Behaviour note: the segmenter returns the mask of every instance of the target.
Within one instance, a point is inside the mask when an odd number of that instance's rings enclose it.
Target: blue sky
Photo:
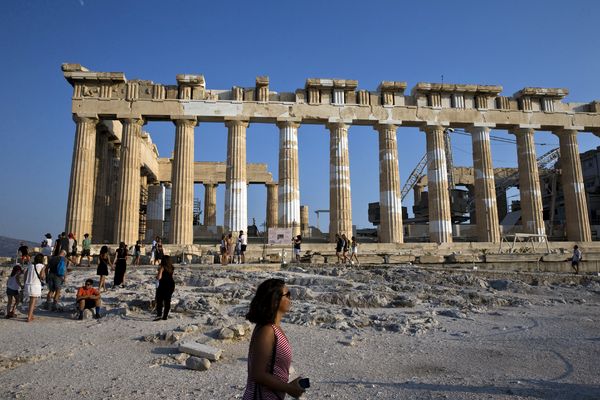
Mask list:
[[[43,233],[63,231],[75,126],[70,115],[71,89],[59,70],[62,62],[79,63],[94,71],[123,71],[128,79],[140,78],[173,85],[178,73],[203,73],[209,89],[227,89],[233,86],[252,86],[257,75],[269,75],[271,91],[294,92],[310,77],[357,79],[361,89],[374,90],[381,80],[407,81],[409,90],[419,81],[455,83],[502,84],[506,96],[526,86],[563,87],[570,89],[569,102],[589,102],[600,97],[600,36],[597,31],[600,3],[596,1],[408,1],[377,0],[365,1],[223,1],[219,2],[132,0],[5,0],[0,3],[0,52],[4,61],[0,64],[0,150],[1,154],[0,235],[38,241]],[[310,206],[311,224],[316,224],[315,209],[328,209],[328,131],[322,126],[306,125],[299,128],[301,203]],[[349,136],[354,224],[368,228],[367,203],[378,201],[377,133],[368,127],[351,127]],[[274,125],[254,124],[248,128],[247,162],[264,162],[277,177],[278,131]],[[220,124],[204,124],[196,127],[195,156],[196,161],[225,161],[227,128]],[[424,135],[413,128],[398,129],[400,175],[403,183],[425,151]],[[164,157],[173,151],[175,129],[171,123],[151,123],[146,126]],[[249,188],[249,219],[255,218],[259,225],[265,218],[266,188],[254,185]],[[495,166],[516,166],[515,146],[493,141],[492,155]],[[453,136],[455,165],[472,165],[470,137]],[[600,138],[587,133],[578,136],[581,152],[600,146]],[[536,142],[549,144],[537,148],[539,155],[559,142],[551,133],[536,133]],[[224,187],[218,187],[218,222],[222,224]],[[196,197],[203,199],[203,186],[196,185]],[[504,131],[493,131],[495,135],[510,137]],[[411,195],[404,205],[412,206]]]

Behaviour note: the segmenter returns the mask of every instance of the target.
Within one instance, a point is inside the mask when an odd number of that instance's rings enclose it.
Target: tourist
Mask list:
[[[28,247],[24,242],[20,242],[20,245],[17,251],[18,259],[23,266],[24,264],[25,257],[29,256],[28,255]]]
[[[303,394],[304,390],[298,383],[300,377],[288,383],[292,354],[292,350],[288,340],[281,326],[281,318],[289,311],[291,304],[291,293],[282,279],[268,279],[260,284],[252,301],[246,317],[249,321],[256,324],[250,342],[248,356],[248,375],[243,400],[261,399],[284,399],[287,393],[296,399]]]
[[[233,263],[234,245],[233,237],[231,232],[227,235],[226,239],[227,257],[227,263]]]
[[[135,245],[134,247],[134,251],[132,265],[136,265],[138,266],[140,265],[141,251],[141,245],[139,240],[137,240]]]
[[[341,264],[342,257],[341,256],[343,249],[344,246],[344,242],[339,233],[336,233],[335,237],[336,243],[336,248],[335,248],[337,259],[337,264]]]
[[[159,238],[157,235],[156,238],[152,241],[151,252],[150,264],[153,265],[154,265],[156,257],[157,245]]]
[[[119,286],[125,287],[124,282],[126,270],[127,263],[128,251],[126,244],[124,242],[120,242],[119,247],[116,251],[115,271],[114,278],[113,289]]]
[[[351,241],[351,250],[350,263],[353,264],[353,258],[356,262],[356,265],[360,265],[357,257],[358,251],[358,243],[355,237],[356,236],[352,236]]]
[[[110,266],[111,269],[113,269],[113,264],[111,263],[108,246],[105,245],[100,248],[99,260],[96,274],[101,277],[99,279],[98,291],[106,291],[105,283],[106,277],[109,273],[108,267]]]
[[[78,265],[78,250],[77,248],[78,244],[74,233],[69,233],[68,238],[69,245],[68,246],[69,250],[66,252],[68,253],[70,262],[74,265]]]
[[[57,255],[63,250],[67,253],[65,254],[70,254],[72,247],[71,245],[70,247],[70,241],[68,237],[67,236],[66,232],[62,232],[59,237],[60,238],[59,243],[59,251]]]
[[[56,242],[55,240],[52,252],[52,256],[58,256],[60,252],[61,246],[61,242],[62,234],[58,234],[57,237]]]
[[[84,285],[78,289],[76,296],[76,301],[79,313],[78,316],[78,320],[83,320],[83,314],[85,309],[90,309],[94,308],[95,310],[94,319],[100,319],[100,313],[101,297],[100,293],[97,289],[93,288],[93,279],[87,279]]]
[[[31,322],[34,318],[33,315],[37,299],[41,297],[42,281],[44,278],[46,269],[43,263],[43,254],[37,254],[34,259],[34,264],[29,264],[29,257],[27,257],[28,264],[26,267],[26,276],[24,288],[24,296],[29,297],[29,302],[27,322]]]
[[[243,230],[240,230],[238,241],[239,240],[241,244],[240,254],[241,256],[241,263],[245,265],[245,253],[247,249],[248,239],[246,234],[245,234]]]
[[[573,249],[573,255],[571,261],[571,265],[576,274],[580,273],[579,272],[579,265],[582,260],[582,253],[580,249],[579,249],[577,245],[575,245]]]
[[[84,237],[84,238],[82,242],[82,250],[79,265],[80,267],[84,257],[87,259],[87,266],[90,267],[91,265],[91,239],[89,234],[85,232]]]
[[[58,256],[52,256],[45,270],[46,272],[46,282],[48,286],[48,290],[47,299],[44,308],[49,309],[50,305],[50,301],[52,298],[52,311],[57,311],[58,307],[58,301],[61,295],[61,290],[66,281],[67,275],[67,267],[68,261],[66,258],[66,250],[61,250]]]
[[[47,263],[51,255],[53,250],[52,247],[53,246],[52,235],[48,232],[42,240],[41,245],[41,253],[43,254],[45,258],[44,262]]]
[[[173,278],[174,268],[170,256],[164,256],[162,260],[156,277],[158,284],[156,291],[156,317],[153,321],[163,320],[167,320],[170,309],[172,296],[175,287],[175,283]]]
[[[348,259],[347,255],[349,250],[349,241],[345,234],[342,234],[343,246],[343,251],[342,255],[343,261],[344,264],[348,262]]]
[[[221,239],[220,246],[221,263],[223,266],[228,264],[227,263],[227,242],[225,234],[223,234]]]
[[[240,264],[241,262],[241,247],[242,239],[239,235],[238,237],[235,241],[234,252],[235,256],[233,262],[237,264]]]
[[[156,249],[156,253],[154,263],[156,264],[160,264],[161,261],[164,256],[164,251],[162,241],[163,240],[159,237],[157,237]]]
[[[6,287],[7,300],[7,304],[6,319],[13,318],[16,316],[15,311],[17,306],[19,302],[19,291],[23,289],[24,286],[21,280],[21,276],[23,275],[23,270],[20,264],[16,264],[13,268],[8,280]]]
[[[301,235],[297,235],[292,239],[295,258],[296,262],[300,263],[300,257],[301,249],[302,239]]]

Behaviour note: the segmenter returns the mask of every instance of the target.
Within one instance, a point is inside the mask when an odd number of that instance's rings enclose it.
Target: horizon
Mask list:
[[[7,40],[1,45],[3,52],[1,104],[5,116],[0,124],[4,164],[0,176],[7,189],[0,199],[0,235],[37,243],[45,232],[58,233],[64,230],[75,126],[71,116],[71,87],[60,72],[61,63],[78,63],[95,72],[124,72],[127,79],[141,79],[173,85],[177,74],[204,74],[207,89],[228,89],[235,86],[253,86],[255,76],[268,75],[272,92],[290,92],[303,87],[307,77],[357,79],[360,89],[374,90],[384,80],[407,81],[407,94],[417,82],[467,83],[503,86],[503,95],[511,95],[524,87],[564,87],[570,91],[564,102],[587,103],[600,98],[600,59],[595,17],[600,15],[600,3],[582,0],[573,2],[567,7],[560,1],[507,2],[484,4],[472,0],[453,3],[430,1],[407,5],[378,0],[364,7],[362,2],[309,2],[286,4],[270,0],[258,3],[210,4],[182,1],[175,5],[156,1],[133,2],[68,0],[62,2],[10,1],[0,4],[1,32]],[[298,131],[301,205],[308,205],[310,225],[316,225],[315,209],[329,209],[329,135],[324,126],[303,124]],[[352,126],[349,131],[353,223],[359,228],[373,228],[367,218],[368,203],[379,201],[377,133],[370,127]],[[247,163],[265,163],[276,181],[278,161],[278,127],[253,123],[247,129]],[[225,161],[227,129],[223,124],[202,123],[195,128],[195,161]],[[402,185],[425,152],[425,135],[414,128],[398,127],[400,180]],[[175,128],[173,123],[149,122],[144,126],[163,157],[169,157],[174,147]],[[248,222],[255,218],[259,230],[265,218],[266,191],[263,185],[248,186]],[[517,167],[516,146],[509,143],[491,142],[494,167]],[[472,166],[470,138],[455,133],[452,137],[454,166]],[[559,145],[557,137],[547,132],[537,132],[535,137],[538,156]],[[578,135],[580,153],[600,147],[600,139],[588,132]],[[217,224],[223,223],[225,185],[220,185],[217,192]],[[492,130],[491,135],[513,139],[505,130]],[[203,201],[203,186],[196,184],[194,197]],[[403,201],[411,216],[412,194]]]

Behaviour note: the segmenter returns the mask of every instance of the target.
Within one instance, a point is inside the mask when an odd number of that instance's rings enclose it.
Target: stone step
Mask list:
[[[185,353],[198,357],[207,359],[211,361],[217,361],[221,356],[222,350],[208,345],[195,342],[186,342],[179,345],[179,351]]]

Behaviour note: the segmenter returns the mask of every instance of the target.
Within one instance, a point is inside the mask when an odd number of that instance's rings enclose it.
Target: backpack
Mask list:
[[[56,268],[56,275],[61,277],[65,276],[66,270],[66,265],[64,257],[61,257]]]

